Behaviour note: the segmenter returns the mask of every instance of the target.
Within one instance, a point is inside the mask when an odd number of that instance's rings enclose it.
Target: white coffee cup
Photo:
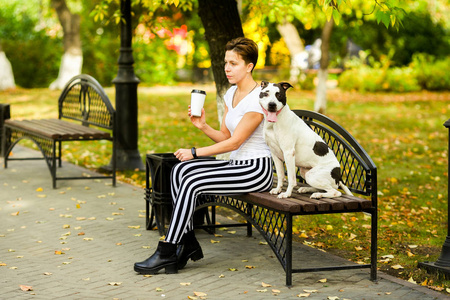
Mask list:
[[[200,117],[202,113],[202,110],[206,96],[206,92],[202,90],[193,89],[191,93],[191,115],[194,116]]]

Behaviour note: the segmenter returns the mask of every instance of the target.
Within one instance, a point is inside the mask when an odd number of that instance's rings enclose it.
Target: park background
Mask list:
[[[373,159],[378,168],[379,210],[379,266],[381,270],[403,279],[447,293],[450,289],[450,282],[440,275],[431,274],[417,267],[418,262],[437,260],[447,232],[448,131],[443,125],[450,116],[449,4],[445,1],[432,0],[428,1],[403,1],[402,26],[386,26],[370,13],[373,6],[364,7],[356,0],[348,13],[342,12],[339,24],[334,27],[330,42],[329,68],[342,70],[341,74],[329,74],[326,114],[347,129],[360,143]],[[175,4],[161,7],[151,12],[142,7],[134,7],[133,40],[134,69],[140,81],[138,90],[139,112],[139,151],[142,155],[159,152],[173,152],[176,148],[206,145],[211,142],[191,126],[186,113],[190,90],[194,87],[207,90],[208,123],[218,128],[216,98],[208,47],[195,1],[191,9],[181,9]],[[0,0],[0,47],[11,63],[16,87],[1,91],[2,102],[10,104],[13,118],[57,117],[57,101],[60,91],[47,88],[57,78],[64,50],[62,28],[49,1],[22,2]],[[106,8],[108,18],[95,20],[95,12],[100,1],[67,1],[70,11],[81,18],[80,34],[83,56],[82,73],[90,74],[104,86],[111,100],[116,96],[111,81],[116,77],[120,43],[120,29],[113,17],[117,8],[113,0]],[[296,237],[302,242],[316,248],[334,253],[357,262],[368,260],[370,222],[359,214],[349,214],[342,216],[315,216],[298,218],[295,224]],[[292,57],[285,40],[277,29],[277,20],[282,11],[273,10],[261,12],[256,4],[271,1],[241,1],[240,17],[244,34],[258,42],[261,53],[255,76],[257,80],[289,80]],[[316,96],[316,73],[310,69],[299,75],[293,89],[288,91],[288,103],[292,109],[313,109]],[[89,168],[96,169],[107,163],[104,153],[110,145],[99,142],[92,145],[76,144],[64,149],[64,157],[71,162]],[[326,15],[302,13],[293,6],[288,20],[295,27],[304,46],[311,45],[321,36]],[[122,171],[119,176],[121,180],[140,186],[145,184],[145,171]],[[361,48],[358,57],[349,57],[347,45],[350,40]]]

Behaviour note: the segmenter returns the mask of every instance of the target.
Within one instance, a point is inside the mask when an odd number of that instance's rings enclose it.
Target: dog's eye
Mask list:
[[[259,96],[261,98],[267,97],[268,95],[268,93],[266,92],[261,92]]]

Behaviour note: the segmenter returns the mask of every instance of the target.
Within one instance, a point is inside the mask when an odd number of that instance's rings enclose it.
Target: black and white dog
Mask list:
[[[273,194],[279,194],[277,198],[286,198],[291,196],[293,188],[297,185],[296,176],[296,166],[300,168],[300,174],[311,187],[302,187],[298,189],[298,193],[305,193],[312,192],[311,198],[338,197],[342,195],[338,188],[342,188],[346,194],[352,195],[349,189],[342,183],[340,165],[334,154],[322,138],[309,127],[295,113],[291,111],[286,101],[286,90],[292,86],[286,82],[275,84],[263,81],[261,85],[260,102],[265,114],[264,133],[265,140],[270,148],[278,179],[277,186],[269,192]],[[284,171],[283,160],[287,167],[288,186],[286,192],[281,193],[284,177]]]

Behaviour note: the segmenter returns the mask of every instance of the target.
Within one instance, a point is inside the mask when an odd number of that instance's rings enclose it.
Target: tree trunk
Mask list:
[[[5,52],[3,52],[2,47],[0,42],[0,70],[2,70],[0,73],[0,90],[4,90],[8,89],[15,88],[15,82],[12,67],[10,62],[7,58]]]
[[[51,5],[56,11],[63,30],[63,35],[64,53],[62,57],[58,77],[55,81],[50,84],[50,89],[62,89],[65,85],[72,77],[80,74],[81,73],[83,57],[82,56],[80,29],[80,16],[76,14],[72,14],[67,6],[65,0],[51,0]]]
[[[199,0],[199,15],[205,30],[205,37],[209,45],[211,64],[212,69],[216,86],[217,96],[217,106],[219,121],[221,123],[224,112],[224,101],[223,97],[225,93],[230,86],[225,74],[224,69],[225,46],[228,41],[235,38],[244,36],[236,0],[230,0],[213,1],[209,0]]]
[[[290,77],[290,83],[294,84],[298,82],[302,67],[302,62],[307,61],[307,54],[304,50],[304,46],[297,29],[292,23],[286,21],[282,24],[278,24],[277,28],[283,38],[290,53],[291,58]]]
[[[325,25],[323,29],[321,38],[322,42],[321,47],[321,51],[320,68],[318,72],[318,84],[316,92],[316,99],[314,107],[315,112],[323,113],[323,115],[326,111],[327,103],[326,95],[327,89],[326,83],[327,84],[328,71],[327,70],[329,63],[329,49],[332,30],[335,22],[332,17]]]

